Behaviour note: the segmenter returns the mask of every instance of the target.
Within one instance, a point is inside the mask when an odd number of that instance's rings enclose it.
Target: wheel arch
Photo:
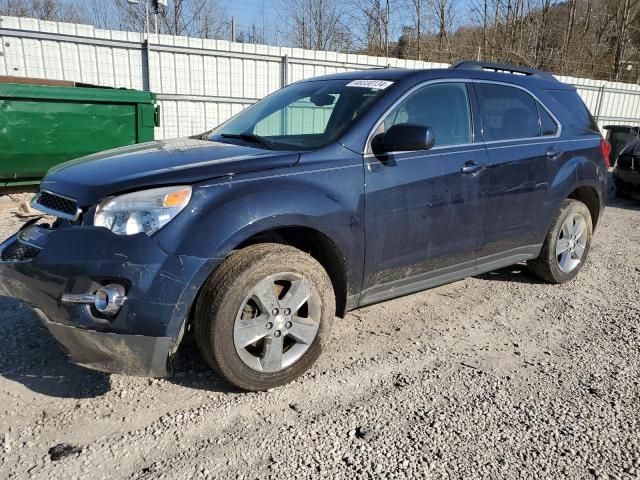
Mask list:
[[[332,283],[336,302],[336,315],[343,318],[347,310],[348,285],[347,270],[345,258],[336,243],[326,234],[312,227],[299,225],[290,225],[271,228],[256,233],[245,239],[232,249],[238,250],[251,245],[262,243],[278,243],[288,245],[307,253],[320,263],[327,273]]]
[[[594,230],[595,230],[598,221],[601,213],[601,199],[597,189],[590,185],[584,185],[576,188],[568,194],[566,198],[578,200],[586,205],[591,215],[592,223]]]

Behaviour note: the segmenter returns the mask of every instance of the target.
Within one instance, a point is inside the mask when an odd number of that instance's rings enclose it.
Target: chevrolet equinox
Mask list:
[[[344,73],[300,81],[269,95],[213,130],[198,136],[123,147],[67,162],[49,171],[33,200],[32,207],[50,216],[28,223],[0,246],[0,293],[20,299],[30,305],[73,362],[100,371],[164,377],[171,373],[171,360],[186,333],[193,336],[206,363],[230,383],[244,390],[264,390],[293,380],[309,368],[329,342],[332,320],[353,309],[525,261],[536,276],[550,283],[564,283],[575,277],[586,262],[594,229],[603,210],[609,147],[575,89],[540,71],[506,65],[464,62],[447,69],[417,70],[383,69]]]

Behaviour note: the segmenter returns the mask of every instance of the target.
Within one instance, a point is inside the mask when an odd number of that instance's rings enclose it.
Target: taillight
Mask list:
[[[601,140],[601,147],[603,156],[604,164],[606,169],[609,169],[611,165],[610,161],[610,157],[612,149],[611,145],[608,141],[603,138]]]

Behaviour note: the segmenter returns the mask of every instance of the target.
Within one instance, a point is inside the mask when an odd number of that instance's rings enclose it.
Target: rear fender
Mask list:
[[[589,187],[594,189],[597,194],[600,205],[600,213],[604,204],[603,197],[603,193],[606,183],[606,173],[601,166],[586,156],[580,155],[576,155],[566,162],[556,171],[554,176],[550,179],[548,200],[546,205],[548,221],[545,230],[541,233],[545,236],[554,221],[563,201],[569,197],[574,191],[581,187]]]

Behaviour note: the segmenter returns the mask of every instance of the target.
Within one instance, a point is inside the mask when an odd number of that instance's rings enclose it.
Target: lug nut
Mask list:
[[[277,315],[279,314],[279,310],[278,308],[274,308],[272,311],[272,315],[276,316]]]
[[[285,326],[288,330],[289,329],[292,327],[292,322],[287,322]]]
[[[266,329],[269,330],[273,327],[273,324],[270,322],[269,321],[266,325]]]
[[[274,336],[276,337],[280,337],[281,336],[281,332],[278,330],[274,332]]]
[[[285,315],[289,315],[291,314],[291,310],[288,308],[286,308],[284,312]]]

